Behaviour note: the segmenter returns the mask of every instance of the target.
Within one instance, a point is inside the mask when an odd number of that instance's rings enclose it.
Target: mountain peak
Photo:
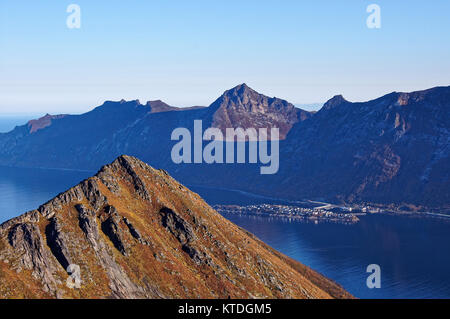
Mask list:
[[[261,95],[256,91],[249,87],[246,83],[242,83],[225,92],[224,95],[233,96],[238,96],[242,97],[250,95]]]
[[[152,168],[152,167],[135,157],[126,155],[122,155],[117,158],[111,163],[102,167],[100,171],[100,172],[109,171],[113,173],[116,173],[124,169],[127,171],[127,174],[133,174],[134,168],[139,167],[140,167],[149,171],[157,171]]]
[[[246,83],[242,83],[230,89],[229,91],[235,90],[246,89],[250,89],[250,88]]]
[[[120,165],[125,167],[131,165],[138,164],[143,165],[144,163],[135,157],[127,155],[120,155],[110,164],[108,165],[111,165],[120,164]]]
[[[26,296],[38,298],[258,298],[347,298],[351,296],[339,286],[305,266],[272,249],[253,236],[224,218],[204,202],[202,198],[174,180],[165,171],[155,170],[135,157],[122,155],[111,164],[103,166],[99,173],[51,200],[37,209],[0,225],[0,265],[3,274],[0,292],[1,298],[14,298]],[[68,265],[77,265],[83,277],[80,288],[74,290],[66,285]]]
[[[229,90],[231,91],[236,90],[236,91],[243,90],[251,89],[252,90],[246,83],[241,83],[243,84],[240,84],[236,86]]]
[[[223,93],[209,108],[210,112],[213,113],[213,121],[212,126],[220,129],[225,133],[227,128],[235,128],[239,127],[244,129],[253,128],[257,129],[262,128],[270,129],[275,128],[279,128],[279,138],[284,139],[289,131],[296,122],[305,119],[303,115],[304,111],[298,109],[292,104],[284,100],[274,97],[272,98],[259,93],[251,88],[247,84],[243,83]],[[269,140],[271,138],[269,133]]]
[[[348,103],[350,103],[341,95],[336,95],[333,97],[324,104],[323,109],[331,109],[343,104]]]

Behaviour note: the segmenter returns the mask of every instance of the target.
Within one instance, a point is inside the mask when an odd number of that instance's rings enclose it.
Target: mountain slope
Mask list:
[[[289,193],[294,196],[293,189],[307,197],[311,196],[340,199],[346,201],[365,201],[387,203],[409,203],[432,206],[444,206],[450,204],[450,177],[449,173],[450,159],[450,87],[438,87],[432,89],[409,93],[392,93],[369,102],[359,103],[348,102],[341,96],[334,97],[305,125],[294,127],[281,151],[281,157],[286,159],[280,166],[280,188],[290,185]]]
[[[410,204],[440,209],[450,207],[450,178],[448,168],[450,164],[450,87],[440,87],[409,93],[392,93],[368,102],[352,103],[339,96],[332,98],[316,113],[305,112],[280,99],[267,97],[242,84],[226,92],[207,108],[192,108],[181,112],[157,101],[142,106],[138,101],[108,102],[92,111],[79,116],[69,116],[52,120],[50,125],[31,133],[28,126],[19,127],[7,134],[0,134],[0,165],[82,169],[95,169],[106,162],[110,162],[121,154],[130,154],[167,171],[186,184],[238,189],[275,197],[294,199],[321,199],[339,202],[368,202],[399,205]],[[280,171],[274,175],[260,176],[259,164],[173,164],[170,151],[177,141],[171,141],[171,132],[178,127],[187,128],[193,137],[194,120],[203,120],[203,129],[213,126],[223,129],[227,127],[280,127],[281,137],[287,136],[280,143]]]
[[[0,298],[27,297],[90,298],[254,298],[310,298],[351,297],[348,293],[332,282],[306,267],[273,250],[250,234],[228,221],[211,208],[197,195],[174,180],[164,171],[155,169],[132,157],[122,156],[111,164],[103,167],[96,176],[86,180],[35,210],[0,225]],[[67,266],[77,264],[81,270],[81,289],[71,289],[66,286]]]

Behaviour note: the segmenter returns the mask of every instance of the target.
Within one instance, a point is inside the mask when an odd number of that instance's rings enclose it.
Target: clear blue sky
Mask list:
[[[23,112],[44,112],[57,113],[86,111],[106,100],[137,99],[144,101],[159,98],[175,106],[208,105],[225,90],[243,82],[264,94],[284,98],[293,103],[323,102],[336,94],[343,94],[348,100],[357,101],[368,100],[392,91],[409,91],[450,84],[450,0],[422,1],[355,1],[319,1],[209,0],[205,1],[143,0],[113,1],[93,0],[0,0],[0,113]],[[373,2],[381,6],[382,29],[368,29],[366,25],[366,7]],[[66,8],[71,2],[81,6],[81,29],[68,29]]]

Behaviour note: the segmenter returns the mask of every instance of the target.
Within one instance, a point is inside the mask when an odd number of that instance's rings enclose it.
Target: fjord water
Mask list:
[[[40,169],[18,168],[0,167],[0,223],[33,209],[37,208],[60,193],[79,183],[84,179],[93,175],[96,172],[87,172],[63,170]]]
[[[12,130],[17,126],[25,125],[29,120],[35,119],[39,117],[41,115],[37,114],[27,114],[23,115],[16,115],[0,116],[0,133],[4,133],[8,132]]]
[[[450,224],[444,224],[438,221],[429,219],[416,219],[405,217],[381,216],[367,216],[361,218],[361,222],[355,225],[347,225],[326,223],[318,225],[300,222],[249,216],[224,215],[230,220],[251,232],[271,246],[289,256],[304,263],[340,284],[356,297],[363,298],[450,298],[450,257],[448,251]],[[366,267],[371,264],[378,264],[381,268],[381,289],[369,289],[366,284],[366,279],[370,274],[366,272]]]
[[[280,219],[249,216],[225,215],[231,221],[253,233],[267,244],[293,258],[298,260],[337,282],[355,296],[361,298],[450,298],[450,255],[447,250],[450,243],[450,223],[435,219],[420,219],[391,216],[367,216],[361,218],[361,222],[355,225],[328,224],[314,224]],[[95,173],[90,172],[38,169],[24,169],[0,167],[0,223],[29,210],[34,209],[63,191],[73,186]],[[268,199],[257,197],[241,192],[195,187],[189,187],[200,194],[209,204],[240,204],[244,205],[268,202]],[[369,264],[378,264],[381,268],[381,289],[369,289],[366,285],[367,274],[365,269]]]

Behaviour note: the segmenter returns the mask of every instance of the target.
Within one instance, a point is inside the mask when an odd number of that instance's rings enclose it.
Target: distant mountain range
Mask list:
[[[186,184],[236,189],[287,199],[321,199],[340,202],[368,202],[399,205],[404,204],[431,207],[448,207],[450,203],[449,161],[450,127],[450,87],[439,87],[411,93],[392,93],[368,102],[352,103],[339,96],[332,97],[318,112],[305,111],[282,99],[267,97],[242,84],[226,92],[208,107],[176,108],[159,101],[142,104],[138,101],[106,102],[92,111],[81,115],[48,116],[0,135],[0,165],[24,167],[39,167],[85,169],[94,169],[124,153],[136,156],[156,167],[165,169]],[[259,128],[279,127],[280,131],[280,171],[274,175],[260,175],[258,164],[174,164],[169,154],[175,142],[170,139],[172,130],[180,126],[193,130],[193,122],[198,119],[203,120],[204,127],[217,127],[223,130],[228,127]]]
[[[111,164],[105,166],[94,176],[84,181],[34,210],[0,225],[0,298],[234,298],[353,298],[344,289],[316,272],[272,249],[249,233],[225,219],[210,207],[197,195],[170,177],[166,171],[154,169],[133,157],[121,156]]]

